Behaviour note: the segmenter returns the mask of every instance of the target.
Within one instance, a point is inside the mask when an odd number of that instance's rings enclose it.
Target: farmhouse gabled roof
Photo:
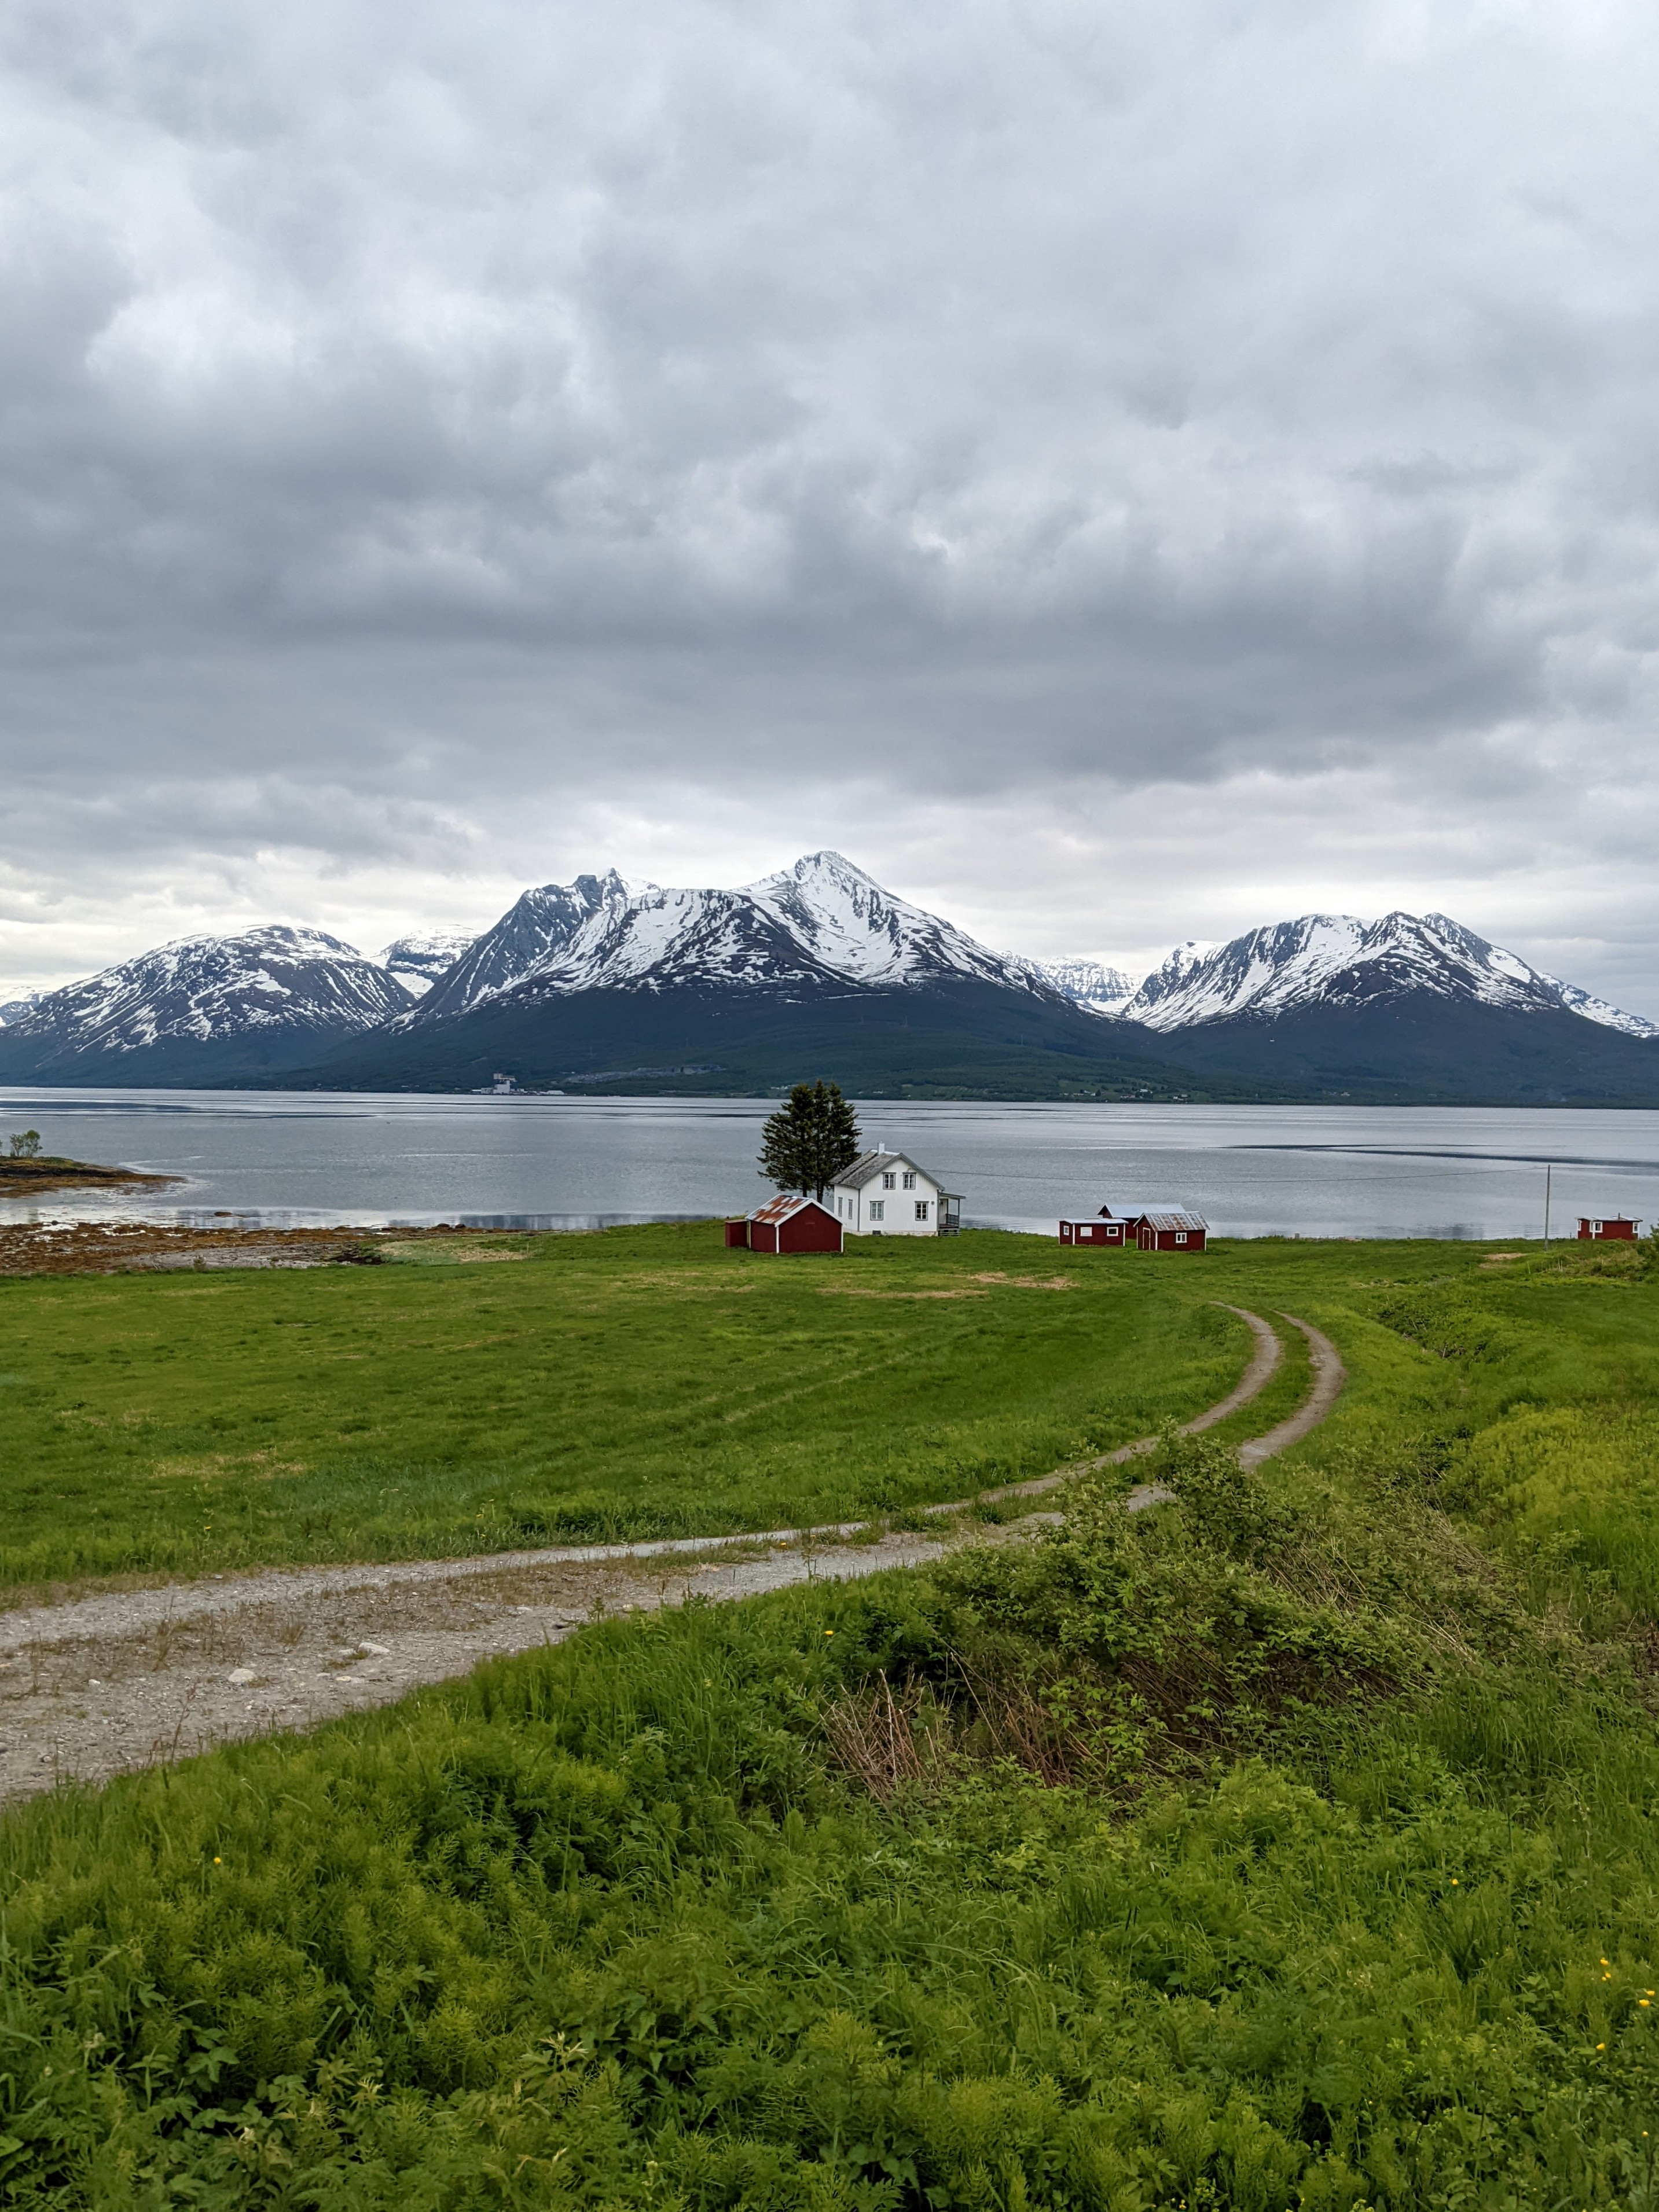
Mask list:
[[[835,1188],[853,1190],[860,1189],[880,1171],[891,1171],[898,1165],[926,1176],[929,1182],[937,1182],[934,1178],[908,1156],[898,1152],[877,1151],[863,1155],[836,1178]]]
[[[1134,1218],[1131,1225],[1145,1224],[1156,1231],[1206,1231],[1208,1224],[1202,1217],[1184,1211],[1149,1212]]]

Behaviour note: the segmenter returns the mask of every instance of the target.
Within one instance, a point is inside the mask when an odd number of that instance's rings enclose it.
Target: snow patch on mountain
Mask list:
[[[425,994],[471,948],[476,940],[474,933],[437,930],[412,933],[397,939],[379,956],[380,963],[408,990],[418,997]]]
[[[1419,993],[1523,1011],[1569,1011],[1638,1036],[1659,1036],[1659,1027],[1540,972],[1443,915],[1417,916],[1396,911],[1370,923],[1349,915],[1312,915],[1257,929],[1221,945],[1186,945],[1176,950],[1120,1011],[1123,1018],[1165,1033],[1239,1016],[1267,1018],[1308,1006],[1359,1006]]]
[[[27,989],[14,998],[0,1004],[0,1030],[14,1025],[33,1009],[46,994],[39,989]]]
[[[274,1030],[343,1036],[374,1028],[410,1005],[410,994],[381,964],[325,933],[272,925],[228,937],[199,936],[180,939],[43,996],[7,1027],[8,1038],[37,1039],[54,1051],[125,1053],[170,1040],[213,1041]]]
[[[1088,1012],[1118,1017],[1139,988],[1142,978],[1130,975],[1119,969],[1096,961],[1074,959],[1032,963],[1039,974],[1060,994]]]
[[[1546,975],[1544,980],[1553,985],[1565,1008],[1592,1021],[1628,1035],[1646,1039],[1659,1037],[1659,1024],[1627,1012],[1577,987]]]

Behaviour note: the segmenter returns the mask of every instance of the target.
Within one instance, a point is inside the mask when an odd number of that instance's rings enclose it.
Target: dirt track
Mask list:
[[[193,1753],[221,1741],[297,1728],[395,1700],[416,1687],[469,1673],[483,1659],[560,1640],[589,1620],[678,1602],[690,1594],[736,1599],[816,1577],[837,1580],[929,1561],[965,1542],[1005,1542],[1054,1516],[1035,1513],[1009,1526],[960,1522],[938,1536],[871,1534],[858,1525],[623,1547],[568,1547],[473,1559],[282,1571],[140,1590],[106,1590],[67,1602],[0,1613],[0,1802],[35,1795],[64,1779],[98,1782],[120,1771]],[[1318,1331],[1296,1321],[1314,1352],[1315,1388],[1297,1413],[1240,1449],[1245,1464],[1255,1465],[1307,1434],[1329,1411],[1344,1377],[1335,1350]],[[1235,1307],[1256,1339],[1251,1360],[1235,1390],[1184,1426],[1188,1434],[1209,1428],[1251,1401],[1278,1370],[1284,1347],[1266,1320]],[[1039,1495],[1086,1468],[1127,1462],[1152,1448],[1153,1438],[1036,1480],[984,1494],[984,1500]],[[1131,1510],[1156,1504],[1169,1492],[1145,1485],[1130,1497]],[[963,1514],[975,1500],[931,1509],[941,1516]]]

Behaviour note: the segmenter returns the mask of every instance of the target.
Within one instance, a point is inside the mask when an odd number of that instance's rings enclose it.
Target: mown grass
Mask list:
[[[447,1265],[418,1245],[410,1263],[360,1268],[0,1280],[0,1401],[6,1431],[0,1581],[20,1583],[115,1571],[205,1572],[251,1563],[452,1554],[550,1542],[725,1532],[893,1512],[1041,1474],[1071,1455],[1112,1446],[1196,1412],[1229,1389],[1250,1350],[1243,1323],[1164,1273],[1084,1263],[1032,1239],[981,1233],[927,1245],[867,1243],[842,1259],[787,1259],[725,1251],[710,1224],[524,1239],[520,1261]]]
[[[1051,2208],[1650,2207],[1659,2126],[1659,1771],[1645,1435],[1659,1352],[1659,1283],[1573,1255],[1492,1270],[1479,1249],[1286,1246],[1221,1254],[1213,1270],[1145,1277],[1146,1297],[1290,1309],[1331,1331],[1354,1378],[1330,1424],[1286,1460],[1242,1478],[1215,1442],[1170,1446],[1160,1469],[1178,1502],[1128,1516],[1116,1472],[1072,1492],[1064,1528],[967,1553],[939,1569],[599,1627],[384,1713],[41,1802],[0,1823],[0,2183],[21,2205],[664,2208],[665,2212]]]

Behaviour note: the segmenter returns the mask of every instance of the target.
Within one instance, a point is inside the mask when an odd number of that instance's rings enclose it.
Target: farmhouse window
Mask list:
[[[882,1177],[882,1188],[885,1190],[890,1190],[896,1188],[896,1177],[893,1172],[884,1172]]]
[[[1178,1245],[1184,1245],[1188,1240],[1187,1232],[1176,1232],[1175,1243]]]
[[[902,1176],[902,1188],[906,1190],[912,1190],[915,1188],[916,1177],[915,1172],[905,1172]]]
[[[915,1217],[917,1221],[927,1221],[929,1218],[930,1202],[926,1200],[917,1200],[915,1206]]]
[[[872,1221],[879,1221],[884,1219],[884,1200],[872,1200],[870,1206],[870,1216]]]

